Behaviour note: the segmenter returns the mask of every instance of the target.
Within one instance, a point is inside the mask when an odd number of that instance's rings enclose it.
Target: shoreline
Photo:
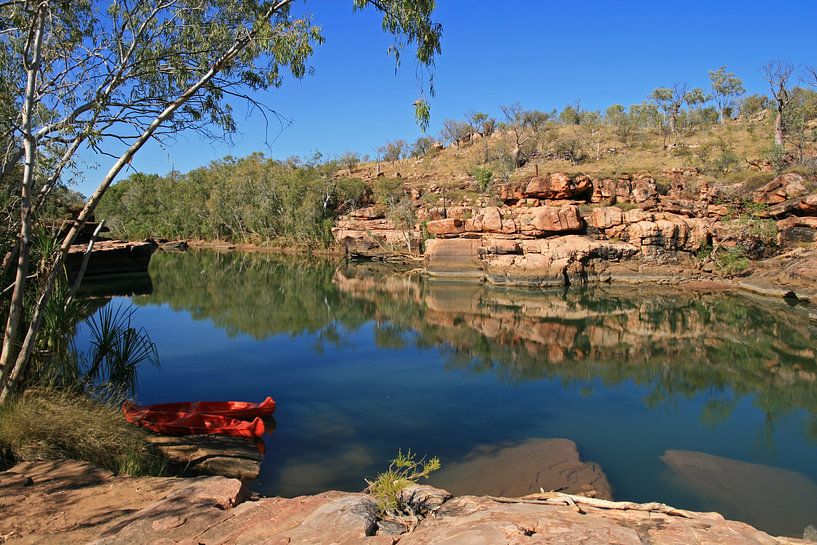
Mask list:
[[[718,513],[688,511],[657,503],[616,502],[552,492],[514,498],[485,496],[455,496],[444,490],[418,484],[405,489],[399,494],[413,515],[401,518],[379,517],[372,498],[362,493],[331,491],[293,498],[254,496],[241,481],[220,477],[187,478],[169,477],[122,478],[83,462],[67,461],[24,463],[0,474],[0,485],[5,491],[0,500],[5,516],[0,522],[0,533],[7,545],[37,542],[58,542],[67,545],[90,543],[97,545],[185,545],[189,543],[282,543],[318,545],[331,542],[340,544],[405,545],[429,545],[442,542],[465,545],[469,543],[550,544],[584,541],[596,543],[694,542],[704,545],[805,545],[810,542],[794,537],[774,537],[748,524],[727,519]],[[59,517],[48,516],[59,510]]]
[[[763,265],[776,258],[754,262],[758,265],[750,273],[740,276],[726,277],[676,265],[650,263],[646,265],[650,270],[646,271],[623,267],[629,262],[618,263],[605,275],[589,275],[580,282],[565,283],[562,279],[527,278],[511,275],[504,277],[487,274],[485,270],[480,271],[474,270],[431,271],[424,265],[422,274],[433,281],[448,282],[477,282],[497,287],[536,288],[566,288],[584,286],[606,285],[639,286],[672,286],[704,291],[740,292],[777,300],[781,299],[807,304],[815,309],[812,313],[812,319],[817,320],[817,285],[810,286],[793,278],[781,281],[764,275]],[[420,253],[413,257],[397,254],[380,256],[376,258],[350,258],[337,244],[321,250],[297,246],[284,246],[218,241],[191,240],[171,242],[184,242],[193,250],[228,252],[240,252],[291,256],[341,259],[358,263],[374,263],[409,264],[423,262],[427,258]],[[637,260],[629,264],[642,265]]]

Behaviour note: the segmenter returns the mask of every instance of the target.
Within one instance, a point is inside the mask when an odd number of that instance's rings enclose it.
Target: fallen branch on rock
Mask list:
[[[581,514],[585,513],[581,506],[583,505],[599,509],[616,510],[629,510],[663,514],[685,518],[723,518],[716,513],[697,513],[676,508],[657,502],[644,503],[626,502],[620,502],[554,492],[543,492],[516,498],[512,498],[488,496],[488,498],[499,503],[521,503],[543,505],[554,505],[573,506]]]

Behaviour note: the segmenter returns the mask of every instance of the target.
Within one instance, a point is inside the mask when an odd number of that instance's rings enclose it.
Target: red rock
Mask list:
[[[482,231],[489,232],[497,233],[502,232],[502,218],[499,209],[495,207],[492,207],[483,209],[482,214]]]
[[[459,234],[464,232],[464,221],[460,219],[443,219],[428,222],[426,226],[429,233],[435,235],[450,235]]]
[[[614,207],[599,207],[594,208],[588,220],[589,225],[597,229],[603,230],[624,223],[624,213],[620,208]]]
[[[519,231],[524,234],[534,236],[540,236],[544,234],[567,233],[581,230],[585,221],[582,219],[576,206],[568,205],[560,208],[548,207],[540,207],[529,209],[517,217],[517,223]]]
[[[592,192],[593,186],[591,179],[587,176],[581,175],[572,178],[568,175],[563,173],[554,173],[548,176],[531,178],[526,187],[524,192],[527,197],[543,199],[569,199],[585,196]]]
[[[754,193],[754,201],[758,203],[771,204],[778,204],[790,199],[802,196],[807,193],[807,181],[805,177],[796,173],[786,173],[778,176],[766,184],[757,189]]]

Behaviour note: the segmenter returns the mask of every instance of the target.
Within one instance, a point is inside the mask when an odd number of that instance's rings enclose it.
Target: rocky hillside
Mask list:
[[[479,276],[492,282],[537,285],[559,285],[650,276],[667,280],[740,278],[760,271],[774,257],[793,251],[805,259],[817,240],[817,179],[797,173],[784,173],[753,189],[745,182],[711,185],[697,169],[682,169],[661,174],[669,178],[669,187],[660,185],[655,176],[645,173],[606,177],[558,172],[525,177],[496,187],[493,196],[483,196],[469,203],[449,205],[440,186],[412,187],[407,183],[405,189],[412,199],[410,219],[387,206],[375,205],[355,210],[339,220],[332,234],[350,256],[375,257],[422,251],[429,273]],[[814,280],[805,270],[803,286]]]

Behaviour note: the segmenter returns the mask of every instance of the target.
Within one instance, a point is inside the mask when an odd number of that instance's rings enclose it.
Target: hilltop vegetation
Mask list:
[[[292,158],[280,162],[255,153],[243,159],[227,158],[184,174],[174,172],[166,176],[135,174],[111,188],[98,209],[117,235],[132,238],[147,237],[213,239],[255,243],[271,241],[330,244],[333,219],[354,209],[376,203],[389,209],[389,219],[400,224],[413,224],[417,205],[442,206],[496,202],[500,185],[532,177],[537,173],[566,172],[607,178],[632,173],[649,173],[666,192],[672,172],[691,171],[711,186],[740,184],[737,190],[748,192],[770,180],[777,172],[796,171],[811,177],[817,173],[817,90],[789,84],[793,74],[785,63],[769,63],[770,96],[750,95],[738,99],[743,91],[741,80],[724,68],[711,72],[712,89],[692,89],[683,84],[657,89],[643,102],[626,107],[617,103],[601,111],[584,110],[579,102],[549,112],[525,109],[519,104],[502,106],[500,119],[482,112],[469,112],[462,120],[446,119],[437,139],[424,135],[411,144],[399,139],[379,147],[375,159],[350,151],[329,159],[318,154],[307,160]],[[776,143],[780,124],[783,128],[783,145]],[[786,100],[782,108],[777,98],[782,88]]]

